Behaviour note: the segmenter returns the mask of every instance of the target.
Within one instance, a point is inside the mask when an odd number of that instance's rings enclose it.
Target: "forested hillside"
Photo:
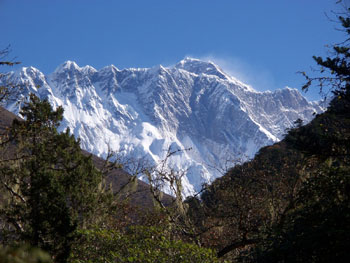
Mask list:
[[[348,248],[350,244],[349,234],[350,230],[350,205],[349,201],[350,179],[349,171],[350,157],[349,153],[350,145],[350,98],[348,91],[334,98],[327,112],[318,116],[309,124],[305,126],[298,126],[290,131],[282,142],[261,149],[252,161],[234,167],[224,176],[218,179],[203,192],[201,201],[197,200],[197,209],[202,210],[202,229],[208,229],[208,233],[204,234],[206,242],[210,244],[216,244],[220,257],[231,253],[231,258],[239,257],[242,261],[273,262],[330,262],[337,258],[341,263],[344,258],[350,259]]]

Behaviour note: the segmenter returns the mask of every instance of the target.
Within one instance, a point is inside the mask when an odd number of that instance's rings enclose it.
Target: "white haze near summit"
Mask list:
[[[219,56],[211,54],[199,57],[200,60],[206,61],[210,61],[216,64],[221,68],[227,73],[232,76],[240,80],[244,83],[250,86],[254,89],[258,91],[274,90],[279,88],[283,88],[285,85],[282,87],[277,87],[273,75],[270,71],[265,68],[261,68],[255,67],[251,65],[243,60],[237,57],[223,56]]]

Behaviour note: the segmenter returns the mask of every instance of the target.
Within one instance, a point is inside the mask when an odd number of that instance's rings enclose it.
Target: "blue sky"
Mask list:
[[[305,80],[296,71],[310,71],[310,67],[315,65],[312,59],[312,55],[326,56],[327,52],[326,44],[333,44],[343,40],[343,33],[336,30],[337,24],[330,22],[325,13],[334,19],[331,10],[339,10],[340,6],[335,4],[336,0],[161,0],[0,0],[1,33],[0,38],[0,49],[11,45],[12,55],[22,62],[22,66],[34,66],[46,74],[54,71],[57,66],[67,60],[76,61],[80,66],[89,65],[99,69],[112,63],[119,68],[136,67],[151,67],[161,64],[166,66],[174,64],[187,56],[212,60],[218,63],[222,68],[258,90],[271,90],[287,86],[299,88]],[[305,94],[310,99],[318,99],[317,91]]]

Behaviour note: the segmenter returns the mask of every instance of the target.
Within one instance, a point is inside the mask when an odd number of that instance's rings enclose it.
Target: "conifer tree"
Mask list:
[[[24,241],[48,251],[53,257],[55,262],[65,262],[69,256],[71,246],[76,237],[76,230],[85,226],[90,222],[104,197],[101,186],[103,174],[94,167],[90,157],[82,154],[79,143],[70,133],[69,129],[62,133],[56,131],[63,116],[63,109],[59,106],[55,111],[46,100],[42,101],[32,94],[20,112],[24,120],[15,120],[11,128],[8,141],[16,147],[16,151],[5,160],[1,160],[0,179],[0,184],[3,200],[0,212],[1,234],[6,242]]]

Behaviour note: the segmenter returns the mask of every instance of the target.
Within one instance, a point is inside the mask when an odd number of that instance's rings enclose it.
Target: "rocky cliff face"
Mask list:
[[[10,80],[14,83],[23,85],[22,96],[26,96],[30,91],[42,98],[47,98],[54,107],[62,105],[65,111],[61,129],[69,127],[76,137],[80,137],[82,148],[99,156],[105,156],[109,147],[123,155],[146,159],[150,162],[157,163],[165,157],[168,149],[174,150],[192,148],[188,151],[179,151],[170,158],[170,165],[175,169],[185,169],[186,175],[183,180],[186,195],[200,189],[201,185],[221,175],[216,168],[223,167],[228,160],[251,157],[262,147],[282,139],[286,129],[292,126],[294,121],[299,118],[307,122],[313,118],[313,114],[324,110],[319,103],[307,101],[296,89],[287,88],[270,92],[258,92],[223,71],[213,63],[190,58],[186,58],[173,67],[133,68],[120,70],[113,65],[97,70],[89,66],[79,67],[76,63],[69,61],[58,67],[55,72],[46,76],[33,67],[23,68],[19,71],[11,73]],[[10,102],[6,108],[18,114],[20,105]]]

